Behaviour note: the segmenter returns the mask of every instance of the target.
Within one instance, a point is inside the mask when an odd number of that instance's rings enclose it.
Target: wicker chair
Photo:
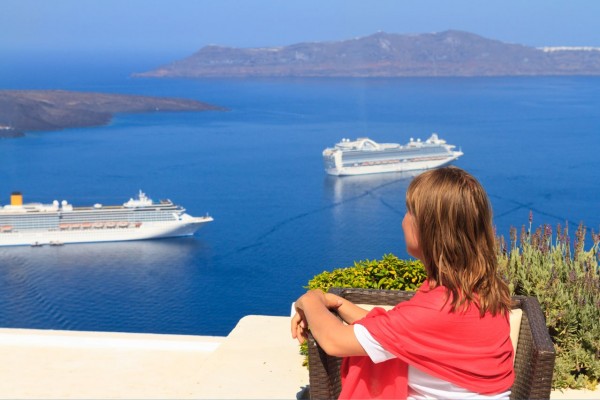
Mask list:
[[[514,384],[511,390],[511,399],[549,399],[550,395],[555,356],[554,348],[545,324],[545,319],[537,299],[533,297],[515,296],[513,300],[513,308],[521,308],[523,312],[519,333],[519,337],[515,359],[515,370],[516,376]],[[340,369],[341,358],[329,356],[321,349],[312,336],[309,335],[308,345],[309,351],[309,390],[311,399],[337,399],[341,389]],[[361,304],[393,305],[411,298],[415,292],[366,289],[344,288],[333,288],[329,291],[356,303]]]

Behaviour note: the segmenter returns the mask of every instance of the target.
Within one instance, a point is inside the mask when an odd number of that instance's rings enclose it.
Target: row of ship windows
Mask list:
[[[57,221],[64,222],[76,222],[87,221],[91,222],[114,221],[126,221],[130,222],[143,221],[171,221],[177,219],[174,215],[170,213],[166,214],[142,215],[127,215],[119,216],[111,215],[99,216],[91,215],[87,217],[82,218],[81,216],[65,216]]]
[[[163,214],[165,215],[139,216],[136,218],[127,218],[124,216],[121,218],[96,218],[87,218],[84,220],[81,218],[64,218],[60,219],[56,218],[41,218],[37,217],[29,218],[4,218],[0,219],[0,226],[10,226],[16,228],[49,228],[58,226],[59,223],[71,223],[94,222],[120,221],[135,222],[148,222],[173,221],[177,219],[171,214]]]
[[[386,157],[366,157],[362,156],[348,157],[344,157],[343,160],[344,163],[355,162],[374,162],[387,160],[393,157],[390,155]],[[398,159],[406,160],[410,161],[411,159],[418,158],[433,156],[448,155],[448,153],[444,152],[429,152],[427,153],[422,153],[411,155],[401,154],[403,155],[398,155]]]
[[[158,218],[163,219],[168,218],[172,218],[175,213],[171,212],[134,213],[133,212],[119,214],[115,213],[79,213],[75,214],[63,213],[59,218],[59,215],[29,214],[13,215],[5,216],[0,216],[0,224],[10,220],[23,220],[27,219],[44,220],[72,219],[83,220],[132,220],[145,219],[149,220]]]

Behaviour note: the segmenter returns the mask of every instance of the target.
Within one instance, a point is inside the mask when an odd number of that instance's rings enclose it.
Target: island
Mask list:
[[[445,32],[420,34],[392,34],[380,32],[369,36],[340,41],[300,43],[282,47],[236,48],[212,45],[206,46],[190,56],[150,71],[133,74],[134,77],[159,78],[256,77],[436,77],[519,76],[600,75],[600,47],[551,47],[537,48],[489,39],[469,32],[450,30]]]
[[[10,138],[22,136],[26,131],[45,131],[58,130],[67,128],[97,126],[109,123],[115,113],[132,113],[192,111],[226,111],[225,108],[190,99],[157,97],[58,90],[0,90],[0,138]]]

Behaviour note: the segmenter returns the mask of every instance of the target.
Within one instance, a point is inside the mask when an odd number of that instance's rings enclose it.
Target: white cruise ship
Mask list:
[[[140,190],[137,200],[132,198],[122,205],[108,206],[97,204],[87,207],[75,207],[64,200],[60,203],[56,200],[51,204],[32,203],[24,204],[21,193],[12,193],[10,205],[0,206],[0,246],[21,245],[30,245],[37,246],[46,244],[55,245],[73,243],[140,240],[193,235],[201,225],[214,220],[211,216],[199,217],[191,217],[181,206],[175,205],[169,200],[162,200],[156,204]]]
[[[456,146],[448,144],[434,133],[425,141],[411,139],[406,145],[402,145],[394,143],[378,143],[368,138],[359,138],[355,140],[343,139],[332,148],[326,148],[323,152],[325,170],[328,174],[337,176],[350,175],[358,175],[391,172],[400,172],[431,169],[445,165],[459,158],[464,152],[454,150]]]

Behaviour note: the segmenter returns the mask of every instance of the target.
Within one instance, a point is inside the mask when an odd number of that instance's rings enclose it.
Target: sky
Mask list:
[[[468,31],[491,39],[537,47],[546,46],[600,46],[600,0],[311,0],[17,0],[0,0],[0,55],[12,51],[48,51],[64,52],[84,50],[123,52],[190,54],[209,44],[237,47],[259,47],[282,46],[302,42],[333,41],[365,36],[381,31],[390,33],[409,34],[440,32],[450,29]]]

